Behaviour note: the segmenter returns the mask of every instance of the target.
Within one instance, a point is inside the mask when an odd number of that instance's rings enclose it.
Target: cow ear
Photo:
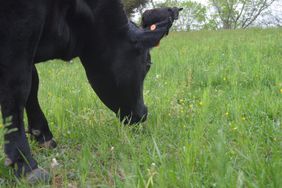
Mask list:
[[[179,12],[183,10],[183,8],[178,8],[178,10]]]
[[[146,28],[141,28],[135,29],[131,35],[131,39],[135,42],[137,43],[138,47],[147,48],[145,49],[152,48],[158,45],[161,39],[168,33],[173,21],[170,19],[168,19],[166,20],[150,26]]]

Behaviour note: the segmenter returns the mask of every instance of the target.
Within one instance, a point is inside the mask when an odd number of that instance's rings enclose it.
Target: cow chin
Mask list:
[[[127,124],[129,125],[141,123],[145,122],[147,119],[148,112],[148,108],[144,105],[140,105],[137,109],[138,110],[125,110],[121,108],[117,108],[117,106],[115,105],[111,105],[102,100],[103,103],[111,110],[116,114],[120,121],[121,122],[127,125]]]

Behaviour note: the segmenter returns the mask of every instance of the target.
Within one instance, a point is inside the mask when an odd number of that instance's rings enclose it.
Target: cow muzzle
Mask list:
[[[127,125],[129,125],[141,123],[145,122],[147,120],[148,112],[148,108],[145,106],[144,106],[137,111],[132,113],[129,114],[131,115],[121,115],[120,117],[120,121]]]

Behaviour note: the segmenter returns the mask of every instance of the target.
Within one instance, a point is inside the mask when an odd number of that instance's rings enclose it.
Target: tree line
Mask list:
[[[171,7],[175,6],[184,8],[179,19],[174,28],[176,30],[186,30],[184,31],[192,30],[209,29],[213,30],[222,29],[243,29],[255,26],[258,27],[263,27],[276,26],[281,27],[282,25],[282,0],[207,0],[206,4],[197,3],[197,2],[189,0],[165,0],[161,1],[147,0],[123,0],[127,12],[130,17],[134,13],[140,16],[145,9],[150,8],[164,7],[171,6]],[[281,9],[280,13],[276,14],[273,11],[270,7],[276,4],[281,7],[277,9],[280,10]]]

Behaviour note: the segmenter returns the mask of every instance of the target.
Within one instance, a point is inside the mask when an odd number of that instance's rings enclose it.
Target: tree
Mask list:
[[[178,30],[183,30],[187,31],[192,30],[196,30],[200,29],[204,26],[206,19],[206,14],[207,10],[206,7],[199,3],[189,1],[178,2],[177,6],[183,8],[183,10],[180,14],[179,19],[176,23],[175,26]]]
[[[217,18],[221,21],[222,27],[222,28],[227,29],[247,28],[248,27],[254,23],[259,16],[269,8],[269,6],[273,4],[276,0],[210,0],[211,4],[211,5],[214,9],[216,17],[215,19]]]
[[[158,1],[148,0],[147,7],[151,8],[164,7],[179,7],[183,8],[179,15],[179,19],[178,21],[174,23],[173,30],[180,30],[185,31],[197,29],[201,29],[203,27],[206,20],[206,14],[207,10],[206,7],[199,3],[194,2],[189,0],[184,1],[178,0],[172,0]],[[141,6],[140,11],[141,12],[143,11],[144,7],[145,6]]]
[[[125,7],[126,13],[127,11],[128,16],[132,14],[136,8],[140,7],[140,6],[144,5],[149,1],[147,0],[122,0],[123,3]]]
[[[277,0],[277,1],[273,3],[270,9],[262,14],[259,19],[258,18],[255,22],[255,25],[263,27],[282,27],[282,16],[281,12],[282,8],[282,1]]]

